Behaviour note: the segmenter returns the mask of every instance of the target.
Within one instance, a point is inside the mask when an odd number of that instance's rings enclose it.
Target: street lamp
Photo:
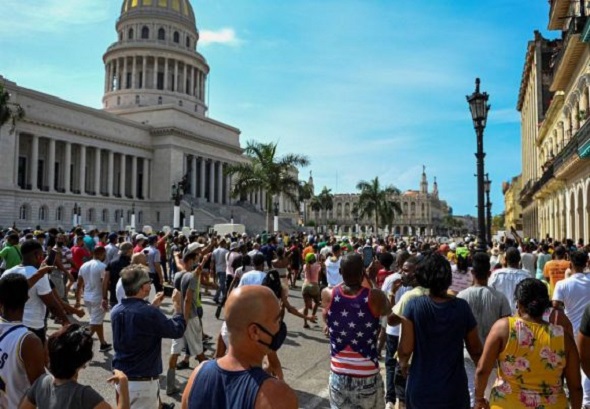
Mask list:
[[[274,222],[273,224],[274,232],[278,232],[279,228],[279,203],[280,202],[276,201],[273,203],[274,209]]]
[[[180,227],[180,203],[182,199],[183,195],[183,185],[184,187],[183,181],[172,184],[172,200],[174,201],[173,222],[173,228],[178,230]]]
[[[123,231],[124,229],[124,210],[122,209],[119,210],[120,214],[120,231]]]
[[[73,209],[73,213],[72,222],[73,226],[76,227],[78,223],[77,222],[77,209],[78,207],[76,202]]]
[[[466,96],[471,112],[473,123],[477,138],[477,151],[475,155],[477,160],[477,186],[478,208],[478,234],[479,248],[484,251],[487,249],[486,240],[484,197],[484,162],[485,154],[483,150],[483,135],[486,124],[488,112],[491,106],[488,103],[489,94],[480,92],[480,79],[477,77],[475,83],[476,87],[474,93],[469,96]]]
[[[131,230],[134,232],[136,228],[136,219],[135,208],[135,204],[133,201],[132,206],[131,223]]]
[[[230,218],[230,222],[233,226],[234,222],[234,217],[233,210],[231,210]]]
[[[194,209],[192,205],[191,206],[191,211],[189,225],[191,230],[194,230],[194,223],[195,219],[194,216]]]
[[[77,221],[77,225],[81,225],[81,206],[78,206]]]
[[[487,220],[486,225],[487,223],[487,237],[488,243],[491,247],[492,241],[492,233],[491,235],[492,227],[492,219],[491,210],[492,204],[490,200],[491,181],[487,172],[485,175],[485,182],[486,204],[487,214],[486,216]]]

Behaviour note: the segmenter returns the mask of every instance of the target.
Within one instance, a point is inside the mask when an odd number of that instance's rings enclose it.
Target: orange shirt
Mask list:
[[[566,270],[570,267],[570,262],[566,260],[550,260],[545,264],[543,272],[543,276],[549,279],[550,287],[550,295],[552,294],[556,284],[558,282],[565,278],[565,274]]]

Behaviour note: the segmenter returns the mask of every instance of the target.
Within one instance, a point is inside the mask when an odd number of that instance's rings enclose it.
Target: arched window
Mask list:
[[[175,31],[173,35],[173,39],[174,43],[179,43],[180,41],[180,37],[179,32]]]
[[[186,40],[186,47],[189,48],[190,48],[191,44],[191,41],[189,37],[187,37]]]
[[[109,221],[109,214],[108,209],[103,209],[102,214],[102,222],[104,223],[108,223]]]
[[[164,28],[160,28],[158,31],[158,40],[165,40],[166,38],[166,34]]]
[[[149,39],[149,28],[147,26],[143,26],[142,28],[141,37],[143,39]]]
[[[19,219],[22,220],[28,220],[29,218],[29,208],[27,204],[22,204],[19,210]]]
[[[89,208],[87,212],[87,219],[89,223],[91,223],[95,221],[95,210],[93,208]]]
[[[56,220],[58,221],[62,221],[63,219],[63,207],[59,206],[56,210]]]
[[[134,36],[134,32],[133,28],[130,28],[128,31],[128,39],[131,40],[132,40]]]
[[[47,213],[48,211],[47,207],[43,205],[39,208],[39,212],[38,219],[41,221],[45,221],[47,217]]]

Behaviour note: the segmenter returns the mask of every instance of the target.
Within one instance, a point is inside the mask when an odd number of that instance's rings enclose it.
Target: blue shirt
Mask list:
[[[156,377],[162,373],[161,342],[162,338],[178,339],[183,336],[186,324],[184,318],[181,314],[175,314],[170,320],[161,311],[144,300],[136,298],[126,298],[112,310],[111,319],[115,354],[113,360],[113,368],[123,371],[129,378],[144,377]]]

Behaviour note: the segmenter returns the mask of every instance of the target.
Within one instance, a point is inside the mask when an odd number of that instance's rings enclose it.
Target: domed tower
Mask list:
[[[421,181],[420,186],[420,192],[423,194],[427,194],[428,192],[428,183],[426,174],[425,170],[425,166],[423,164],[423,169]]]
[[[439,193],[438,188],[437,179],[435,176],[434,179],[432,195],[435,199],[438,199]]]
[[[105,68],[105,93],[103,99],[103,106],[105,110],[115,113],[135,108],[162,105],[175,105],[202,115],[208,110],[205,102],[206,90],[206,83],[209,67],[204,57],[196,51],[199,37],[194,12],[189,0],[124,0],[121,9],[121,14],[116,24],[118,40],[109,47],[103,57]]]

